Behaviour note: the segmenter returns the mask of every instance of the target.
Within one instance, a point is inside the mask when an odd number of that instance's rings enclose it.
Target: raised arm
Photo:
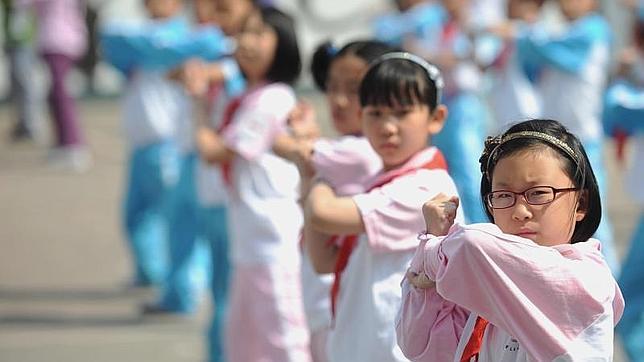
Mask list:
[[[317,182],[312,187],[305,204],[305,220],[315,230],[333,235],[342,235],[363,233],[365,229],[359,209],[351,197],[341,197],[337,196],[333,189],[326,182]]]
[[[479,315],[516,338],[536,360],[552,360],[559,356],[566,355],[580,357],[579,353],[586,357],[601,355],[603,346],[612,345],[612,326],[620,318],[623,305],[618,288],[598,249],[599,245],[592,241],[576,245],[565,244],[555,247],[540,246],[526,239],[504,234],[493,224],[479,224],[466,227],[455,225],[445,238],[431,238],[424,247],[423,267],[429,278],[436,281],[436,290],[442,297]]]
[[[533,64],[535,61],[539,63],[544,63],[564,71],[575,74],[582,72],[585,64],[591,55],[592,49],[597,40],[609,42],[609,33],[604,24],[599,18],[593,17],[588,19],[582,19],[583,23],[577,25],[576,29],[565,36],[556,38],[548,37],[541,33],[533,32],[523,32],[518,38],[517,43],[519,56],[522,62],[528,64]]]
[[[436,284],[425,275],[423,265],[426,240],[422,240],[412,260],[411,265],[402,284],[402,302],[396,322],[397,342],[406,357],[414,361],[452,361],[470,312],[452,302],[445,300],[435,289]],[[448,196],[441,193],[423,205],[423,212],[426,222],[426,232],[435,235],[445,235],[450,226],[454,223],[459,202],[457,196]]]

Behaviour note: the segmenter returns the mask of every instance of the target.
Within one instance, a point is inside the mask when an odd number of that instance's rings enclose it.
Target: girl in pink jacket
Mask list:
[[[421,241],[403,284],[403,299],[396,324],[398,344],[407,357],[415,361],[551,361],[612,360],[613,352],[614,327],[620,319],[624,306],[622,295],[600,251],[601,243],[591,238],[602,216],[597,182],[581,143],[558,122],[550,120],[530,120],[515,125],[499,137],[489,138],[480,161],[482,170],[481,193],[491,224],[458,225],[453,222],[459,198],[439,195],[422,206],[428,232],[419,237]]]

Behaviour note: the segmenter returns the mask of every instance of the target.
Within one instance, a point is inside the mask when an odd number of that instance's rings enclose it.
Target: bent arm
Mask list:
[[[310,225],[305,224],[303,232],[304,236],[305,249],[308,250],[308,256],[310,257],[314,270],[319,274],[334,273],[336,264],[337,264],[338,252],[338,248],[335,244],[330,242],[331,236],[327,234],[314,230]]]
[[[589,246],[576,247],[568,244],[557,247],[540,246],[526,239],[504,234],[494,225],[486,224],[472,227],[454,226],[447,237],[430,239],[425,246],[424,267],[428,276],[436,282],[438,293],[444,298],[480,315],[494,325],[501,328],[519,340],[531,356],[539,360],[550,360],[570,352],[570,347],[579,335],[602,315],[614,314],[606,308],[612,308],[616,285],[612,276],[599,252],[582,252],[580,248]]]
[[[466,322],[469,315],[469,311],[443,298],[434,287],[427,289],[417,289],[405,278],[402,284],[402,301],[396,321],[397,343],[406,357],[413,361],[449,361],[453,359]],[[411,262],[410,272],[421,272],[422,266],[424,241],[422,243]]]
[[[317,182],[312,188],[306,201],[304,210],[305,220],[313,229],[317,231],[334,235],[346,235],[364,233],[365,227],[361,215],[357,206],[351,197],[338,197],[330,186],[323,182]]]

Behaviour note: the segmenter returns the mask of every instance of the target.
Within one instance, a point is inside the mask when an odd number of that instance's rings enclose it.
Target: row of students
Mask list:
[[[491,270],[512,275],[523,272],[525,262],[532,262],[531,275],[544,276],[538,280],[527,279],[513,287],[508,280],[474,272],[478,269],[464,261],[454,261],[458,267],[470,270],[475,290],[484,290],[489,308],[503,304],[530,314],[545,327],[537,333],[528,333],[528,324],[514,328],[523,314],[496,313],[471,307],[475,299],[461,283],[450,283],[451,288],[465,294],[463,301],[444,293],[427,308],[447,307],[455,321],[446,336],[438,334],[439,345],[430,350],[458,360],[462,350],[489,360],[571,356],[583,354],[609,358],[612,354],[612,328],[621,315],[621,294],[594,241],[588,241],[601,217],[599,195],[588,160],[578,140],[556,122],[534,121],[516,126],[503,137],[490,142],[482,160],[488,216],[502,229],[487,227],[499,240],[491,246],[499,260],[514,261],[498,265],[483,254]],[[404,360],[409,356],[406,334],[428,336],[432,324],[399,326],[397,342],[393,325],[397,308],[408,306],[408,289],[400,300],[400,284],[416,245],[417,231],[426,228],[435,235],[446,232],[450,223],[464,218],[455,205],[457,192],[438,149],[427,146],[428,137],[441,131],[447,112],[439,97],[443,81],[437,68],[419,57],[406,53],[388,53],[373,61],[360,86],[362,130],[384,167],[353,196],[340,195],[343,175],[326,174],[322,163],[311,162],[318,175],[304,191],[304,246],[316,271],[335,274],[332,320],[325,357],[334,361],[371,359],[387,361]],[[199,134],[202,155],[210,161],[228,165],[233,169],[231,209],[246,217],[243,221],[232,219],[233,235],[247,236],[236,241],[232,307],[236,309],[228,318],[228,357],[232,360],[250,360],[268,355],[277,360],[308,359],[297,276],[291,269],[298,259],[297,243],[291,238],[271,238],[263,226],[287,226],[278,220],[295,200],[280,202],[280,215],[275,214],[278,184],[291,190],[297,186],[284,180],[266,188],[270,170],[262,166],[271,163],[272,167],[288,167],[278,159],[288,109],[295,105],[294,97],[271,77],[271,61],[279,58],[278,45],[263,37],[275,27],[257,25],[251,17],[246,27],[254,34],[241,43],[237,58],[251,86],[239,102],[230,125],[219,135],[210,131]],[[543,296],[557,292],[562,301],[574,296],[580,299],[577,320],[563,318],[575,311],[530,293],[536,285],[544,285]],[[486,329],[481,322],[476,329],[489,333],[479,350],[468,347],[470,338],[461,338],[461,332],[475,326],[482,318],[492,321]],[[451,197],[435,201],[436,213],[424,218],[420,212],[423,202],[442,193]],[[572,280],[545,283],[554,262]],[[415,304],[419,309],[403,309],[400,319],[414,321],[428,309]],[[437,272],[418,268],[410,279],[423,275],[426,287]],[[252,326],[253,335],[245,334],[245,347],[238,346],[240,326]],[[555,333],[550,327],[555,321],[580,334]],[[593,321],[595,301],[601,301],[602,319]],[[324,146],[312,147],[311,160],[323,155]],[[599,277],[606,281],[598,291],[588,286]],[[299,164],[302,176],[312,177],[301,160],[308,155],[304,152]],[[288,310],[279,308],[286,293],[291,298]],[[253,62],[248,62],[246,45],[254,45]],[[254,235],[253,253],[242,246]],[[435,230],[436,214],[443,214],[440,231]],[[337,234],[339,244],[329,242],[325,234]],[[275,254],[277,245],[266,248],[269,241],[281,242],[279,255]],[[547,266],[537,263],[544,255],[553,258]],[[294,212],[287,224],[300,227]],[[507,239],[515,240],[518,248],[504,247]],[[585,260],[588,266],[569,261],[576,256]],[[542,172],[532,172],[528,166],[536,163]],[[341,89],[331,81],[330,95]],[[248,222],[261,215],[262,225]],[[263,297],[261,309],[256,304],[259,296]],[[494,289],[485,283],[497,281]],[[451,259],[439,256],[431,261]],[[558,203],[556,208],[541,205]],[[279,327],[267,330],[269,323]],[[551,150],[545,157],[542,149]],[[455,278],[464,277],[458,270]],[[572,242],[580,245],[560,246]],[[516,194],[524,195],[525,203]]]
[[[227,104],[219,131],[200,126],[195,137],[201,158],[219,166],[228,184],[233,273],[230,307],[225,328],[226,358],[232,361],[262,360],[301,361],[312,359],[302,297],[300,230],[304,224],[304,246],[313,267],[323,273],[335,272],[330,330],[324,358],[334,361],[372,360],[393,361],[409,358],[406,333],[428,336],[427,325],[399,327],[398,342],[393,324],[397,309],[411,298],[406,290],[401,301],[400,284],[417,244],[416,233],[425,228],[438,235],[433,226],[436,216],[425,219],[420,211],[424,202],[440,194],[451,195],[435,208],[448,208],[442,226],[464,218],[458,208],[451,206],[458,194],[439,150],[427,145],[429,137],[440,132],[448,113],[440,98],[443,82],[439,69],[416,55],[397,52],[384,54],[371,63],[364,77],[354,77],[366,68],[366,60],[351,57],[351,46],[331,62],[325,84],[330,100],[347,101],[360,81],[359,94],[361,127],[340,128],[357,118],[348,111],[343,123],[342,108],[337,108],[337,126],[346,137],[336,143],[321,140],[311,145],[288,135],[287,119],[296,103],[291,84],[301,69],[292,19],[274,8],[260,8],[250,12],[239,34],[235,58],[248,83],[248,90]],[[494,143],[492,162],[484,161],[488,183],[485,189],[504,200],[513,199],[515,203],[504,208],[512,215],[496,215],[497,202],[487,210],[504,232],[500,239],[514,238],[533,249],[542,244],[547,255],[558,252],[553,243],[568,244],[561,234],[580,228],[581,235],[572,241],[580,242],[583,253],[598,246],[585,240],[594,232],[583,220],[598,221],[596,190],[573,177],[577,168],[588,170],[586,159],[572,136],[554,145],[577,162],[566,164],[568,169],[548,166],[568,159],[552,157],[543,160],[530,153],[559,174],[542,173],[552,179],[538,179],[515,164],[505,167],[507,173],[498,177],[504,159],[512,159],[512,152],[502,153],[498,146],[515,143],[516,136]],[[574,354],[565,335],[559,345],[545,344],[543,350],[530,348],[550,334],[517,334],[503,322],[516,321],[517,315],[498,319],[495,314],[469,306],[473,296],[461,300],[441,294],[445,301],[432,299],[440,305],[459,304],[491,321],[490,331],[503,331],[517,337],[516,348],[526,345],[531,356],[556,356],[558,352]],[[371,179],[353,178],[346,168],[327,167],[344,161],[335,157],[360,154],[355,145],[341,153],[352,135],[361,131],[383,166]],[[536,285],[519,283],[518,293],[504,294],[504,286],[484,290],[491,299],[504,297],[504,304],[539,315],[553,310],[574,312],[528,293]],[[599,339],[598,355],[610,357],[613,336],[606,326],[620,315],[619,292],[613,287],[614,295],[607,297],[598,335],[575,340],[583,347]],[[431,350],[454,357],[456,342],[468,344],[460,335],[468,312],[459,307],[450,309],[458,313],[446,344]],[[529,254],[501,248],[498,257],[517,261],[496,266],[488,260],[491,269],[512,274],[524,271],[523,262],[533,260]],[[586,287],[581,276],[577,285],[545,284],[544,294],[556,291],[565,298],[575,294],[575,286]],[[568,323],[572,331],[586,328],[587,312],[594,312],[590,297],[579,313],[582,318]],[[536,121],[536,132],[529,133],[529,141],[547,143],[547,122]],[[589,252],[594,260],[594,276],[612,281],[597,253]],[[422,275],[425,288],[435,276],[430,269],[414,269],[413,280]],[[567,176],[588,193],[560,189]],[[563,268],[574,276],[584,273],[577,264],[562,262]],[[492,274],[470,272],[468,276],[477,277],[477,291]],[[531,271],[540,276],[551,266],[535,263]],[[293,157],[301,171],[287,161],[287,151],[304,151]],[[558,202],[559,208],[532,208],[535,203]],[[403,318],[421,313],[426,309],[403,309]],[[500,352],[482,352],[490,360],[499,360]],[[560,216],[572,205],[576,207],[569,220]],[[565,257],[577,255],[573,246],[560,252]],[[455,282],[450,286],[466,294],[469,289]],[[523,190],[528,186],[545,186],[534,193]],[[298,191],[300,174],[307,188]],[[525,195],[526,203],[515,197],[516,193]],[[468,264],[456,261],[456,266],[466,269]],[[304,218],[297,202],[302,197]],[[319,175],[313,179],[308,166]],[[496,342],[484,342],[484,346],[496,346]],[[329,234],[338,236],[329,244]],[[542,221],[549,225],[539,230]]]
[[[230,234],[233,268],[229,306],[224,335],[226,359],[232,361],[274,360],[279,361],[310,361],[309,336],[304,315],[300,277],[300,264],[299,235],[303,220],[298,203],[299,176],[296,166],[272,152],[277,138],[284,133],[288,116],[297,101],[291,85],[302,70],[292,19],[275,8],[263,7],[250,13],[238,36],[238,47],[235,58],[247,81],[247,90],[227,105],[225,125],[217,132],[209,128],[198,129],[197,140],[201,155],[208,162],[220,165],[228,176]]]
[[[339,195],[349,196],[366,191],[365,185],[382,167],[382,161],[363,134],[359,96],[360,84],[370,64],[378,57],[395,49],[378,41],[353,41],[338,49],[334,47],[328,42],[320,46],[314,54],[311,68],[313,76],[319,89],[325,92],[332,124],[339,137],[335,139],[318,139],[308,147],[303,147],[301,154],[305,157],[298,157],[295,161],[301,171],[303,194],[307,193],[315,177],[326,180]],[[333,239],[332,234],[319,232],[305,225],[302,270],[302,281],[304,304],[311,334],[311,347],[313,361],[329,361],[326,347],[332,322],[332,302],[330,296],[333,289],[333,273],[335,266],[330,263],[320,265],[319,258],[313,259],[309,256],[309,252],[314,253],[321,243],[326,243]],[[340,245],[341,239],[335,240],[332,249]],[[316,271],[322,272],[319,276]]]
[[[606,21],[596,12],[597,4],[595,0],[572,1],[560,0],[558,4],[564,19],[564,31],[558,34],[552,31],[538,18],[544,1],[524,0],[507,0],[507,11],[512,23],[483,21],[471,9],[475,1],[443,0],[439,1],[408,1],[397,19],[406,21],[397,23],[388,18],[378,24],[375,34],[385,34],[380,29],[395,29],[396,38],[385,38],[434,62],[446,72],[447,83],[445,100],[451,112],[445,128],[435,139],[437,146],[445,152],[449,167],[461,194],[466,220],[473,222],[485,220],[484,210],[477,197],[477,155],[482,151],[488,115],[495,116],[500,129],[517,120],[538,116],[560,120],[582,139],[596,171],[600,186],[605,192],[606,180],[602,157],[603,134],[600,123],[602,99],[610,58],[611,33]],[[603,250],[614,272],[619,273],[618,260],[614,249],[609,219],[604,217],[596,235],[606,243]],[[482,88],[480,67],[488,69],[493,77],[493,84],[487,96]],[[484,98],[489,98],[493,109],[487,110]],[[562,92],[572,97],[561,97]]]
[[[225,314],[229,276],[228,247],[228,229],[225,206],[225,190],[216,185],[218,177],[199,177],[211,172],[199,162],[193,141],[194,115],[189,94],[196,86],[189,65],[195,62],[194,57],[208,61],[218,60],[221,102],[243,90],[244,81],[234,61],[221,57],[231,53],[233,42],[227,37],[234,36],[253,6],[248,0],[247,12],[240,1],[197,1],[194,5],[196,25],[192,25],[183,15],[183,1],[166,1],[148,0],[144,3],[152,20],[144,24],[115,23],[105,25],[101,36],[104,53],[107,59],[129,79],[123,102],[124,132],[131,150],[130,165],[124,216],[126,234],[133,252],[134,286],[159,286],[159,296],[153,303],[144,305],[142,312],[149,314],[168,313],[189,314],[197,308],[205,280],[210,277],[212,295],[216,301],[209,331],[209,355],[211,361],[224,361],[221,334]],[[237,11],[230,17],[231,9]]]

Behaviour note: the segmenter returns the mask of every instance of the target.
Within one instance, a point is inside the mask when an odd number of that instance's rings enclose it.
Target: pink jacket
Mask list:
[[[527,239],[502,233],[495,224],[479,224],[464,226],[453,225],[446,237],[433,237],[421,243],[412,261],[411,270],[424,273],[437,284],[435,289],[417,290],[406,281],[403,282],[403,300],[396,324],[398,344],[407,357],[415,361],[436,361],[459,360],[472,331],[474,319],[479,315],[488,320],[489,324],[485,331],[479,361],[559,361],[596,359],[611,360],[613,352],[613,329],[621,317],[624,303],[620,290],[600,252],[600,243],[592,239],[586,242],[548,247],[540,246]],[[468,310],[472,313],[466,325]]]
[[[85,52],[87,44],[87,31],[85,23],[85,2],[78,0],[18,0],[17,3],[21,6],[28,6],[33,5],[36,11],[37,16],[38,38],[38,49],[41,53],[50,54],[61,54],[76,59],[80,58]]]

